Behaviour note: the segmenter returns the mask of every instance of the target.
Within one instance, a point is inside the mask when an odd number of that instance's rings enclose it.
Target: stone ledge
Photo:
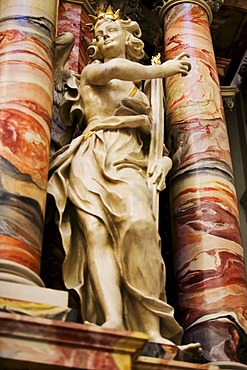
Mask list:
[[[46,304],[57,306],[61,306],[68,307],[68,292],[60,290],[56,290],[43,287],[35,286],[31,285],[27,285],[16,283],[1,281],[1,297],[16,300]]]
[[[0,313],[0,366],[1,370],[9,369],[44,370],[52,368],[67,369],[109,369],[113,370],[117,369],[126,370],[131,369],[131,364],[133,360],[140,352],[147,341],[147,336],[141,333],[123,332],[79,324],[40,318],[36,318],[23,315],[4,313]]]
[[[175,361],[171,359],[162,359],[140,356],[140,354],[148,340],[148,338],[145,334],[133,332],[111,330],[75,323],[32,317],[23,315],[0,312],[0,366],[1,370],[43,370],[68,369],[79,370],[83,369],[98,370],[170,370],[215,370],[220,368],[213,365],[204,365],[187,363],[182,361]]]
[[[132,369],[135,370],[219,370],[218,366],[211,365],[207,365],[195,364],[179,361],[170,360],[153,358],[140,356],[137,360],[133,365]]]

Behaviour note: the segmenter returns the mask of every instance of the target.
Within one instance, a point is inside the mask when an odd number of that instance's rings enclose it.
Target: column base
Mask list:
[[[48,289],[48,288],[33,286],[29,286],[21,284],[6,282],[1,281],[0,286],[0,296],[3,298],[7,298],[15,300],[19,300],[29,302],[41,303],[44,304],[58,306],[68,306],[68,292],[60,290]]]
[[[44,284],[40,277],[35,273],[31,270],[24,266],[14,262],[6,260],[0,260],[0,281],[10,282],[14,283],[18,283],[22,284],[27,285],[39,286],[44,287]]]
[[[192,364],[187,362],[170,360],[153,358],[145,357],[140,356],[137,360],[132,366],[132,370],[220,370],[220,369],[217,365],[211,364],[212,365],[206,364],[208,365]]]
[[[247,335],[243,329],[229,313],[227,316],[218,317],[203,321],[190,327],[191,328],[186,329],[183,338],[184,343],[199,342],[201,343],[203,351],[202,355],[205,360],[205,362],[218,361],[225,364],[239,363],[239,366],[243,364],[247,370],[247,346],[246,347],[247,339]],[[235,369],[230,367],[226,369]]]
[[[247,365],[241,364],[236,362],[222,361],[217,361],[211,364],[217,365],[219,369],[224,370],[247,370]]]
[[[35,317],[43,317],[51,319],[66,320],[71,310],[68,306],[68,292],[44,288],[43,287],[31,286],[21,284],[6,282],[0,282],[0,310],[6,312],[12,312]]]

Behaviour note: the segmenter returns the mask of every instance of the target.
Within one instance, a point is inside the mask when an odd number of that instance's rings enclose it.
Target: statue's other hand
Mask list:
[[[75,76],[75,72],[71,70],[61,70],[59,74],[58,70],[57,73],[55,75],[54,87],[57,92],[65,92],[66,88],[66,84],[69,78],[71,78],[74,74]]]
[[[156,186],[158,191],[163,191],[166,187],[166,177],[172,166],[172,160],[167,156],[163,156],[163,157],[155,161],[148,170],[148,174],[152,179],[152,183],[157,185]]]

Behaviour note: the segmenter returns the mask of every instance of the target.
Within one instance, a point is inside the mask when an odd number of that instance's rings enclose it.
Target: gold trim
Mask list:
[[[92,23],[88,24],[87,25],[87,26],[91,26],[91,30],[94,29],[95,25],[99,20],[106,19],[110,20],[115,21],[120,19],[120,9],[118,9],[115,13],[113,10],[110,4],[107,8],[106,12],[105,13],[103,9],[97,9],[97,16],[91,15],[93,14],[88,14],[90,19],[91,19]]]
[[[128,95],[128,97],[133,97],[137,91],[137,88],[135,84],[134,86]]]
[[[152,56],[151,60],[151,64],[154,65],[160,65],[161,63],[161,55],[159,52],[156,56]]]
[[[83,135],[82,136],[82,141],[84,142],[85,141],[90,137],[96,133],[96,131],[89,131],[87,134]]]

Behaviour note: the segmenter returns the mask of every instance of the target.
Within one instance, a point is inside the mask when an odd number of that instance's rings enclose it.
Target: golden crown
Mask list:
[[[120,19],[120,9],[119,9],[114,13],[113,9],[112,8],[110,4],[107,8],[106,12],[103,12],[105,11],[101,9],[97,9],[97,15],[98,16],[90,15],[89,16],[92,21],[92,23],[86,25],[91,26],[91,30],[94,29],[95,25],[96,24],[98,20],[107,19],[115,21],[119,19]]]

